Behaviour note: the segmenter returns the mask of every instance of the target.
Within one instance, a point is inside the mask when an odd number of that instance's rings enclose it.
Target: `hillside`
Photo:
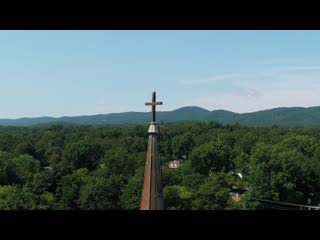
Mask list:
[[[240,123],[238,124],[249,126],[271,126],[275,125],[284,126],[320,126],[320,107],[314,107],[304,108],[300,107],[284,108],[279,108],[249,113],[245,113],[241,114],[223,110],[217,110],[211,111],[198,107],[183,107],[172,111],[161,111],[157,112],[157,122],[164,122],[189,121],[216,121],[225,124]],[[12,119],[0,119],[0,126],[29,126],[56,123],[87,125],[132,124],[147,124],[150,120],[150,113],[146,112],[125,112],[121,113],[115,113],[86,116],[64,117],[57,118],[51,117],[28,118]]]

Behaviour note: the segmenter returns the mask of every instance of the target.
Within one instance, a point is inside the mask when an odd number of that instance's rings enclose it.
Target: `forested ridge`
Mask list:
[[[294,203],[306,204],[309,198],[314,206],[320,202],[320,128],[314,127],[304,128],[298,127],[294,128],[274,126],[270,127],[248,127],[237,124],[225,125],[215,122],[178,122],[160,124],[160,146],[162,166],[163,190],[167,209],[198,209],[202,210],[239,209],[255,209],[260,206],[251,198],[259,198]],[[113,126],[70,126],[55,124],[49,126],[27,127],[0,127],[0,209],[64,209],[68,210],[79,209],[139,209],[143,184],[143,179],[146,156],[149,125]],[[230,192],[245,190],[240,203],[233,202],[230,197]],[[182,159],[183,165],[176,169],[168,169],[168,162],[175,159]],[[235,174],[241,172],[242,178]]]
[[[310,107],[306,108],[300,107],[284,107],[248,113],[237,113],[224,110],[217,110],[211,111],[198,107],[192,107],[184,107],[171,111],[157,111],[157,121],[166,123],[182,121],[202,121],[206,122],[211,121],[215,121],[224,124],[233,124],[238,123],[244,126],[273,126],[273,125],[294,127],[299,126],[320,126],[320,107]],[[55,118],[51,117],[28,118],[12,119],[0,119],[0,126],[31,126],[58,123],[66,125],[113,125],[144,124],[148,124],[150,120],[150,112],[123,112],[121,113],[116,113],[81,116]]]

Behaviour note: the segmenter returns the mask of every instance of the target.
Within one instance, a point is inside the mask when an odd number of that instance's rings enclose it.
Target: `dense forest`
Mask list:
[[[160,145],[162,166],[163,190],[167,210],[184,209],[214,210],[227,209],[256,209],[260,205],[251,198],[259,198],[294,203],[307,204],[308,198],[314,206],[320,203],[320,128],[258,127],[247,127],[237,124],[225,125],[215,122],[178,122],[160,124]],[[139,209],[141,197],[146,156],[148,133],[148,125],[124,126],[70,126],[54,124],[49,126],[27,127],[0,127],[0,209],[67,209]],[[176,169],[168,168],[168,162],[175,159],[182,159],[183,165]],[[244,192],[240,202],[232,202],[230,192]]]

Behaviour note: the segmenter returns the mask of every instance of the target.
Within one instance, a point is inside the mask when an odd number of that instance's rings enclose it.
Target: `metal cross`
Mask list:
[[[152,102],[148,102],[144,104],[147,106],[152,106],[152,122],[155,122],[156,118],[156,105],[161,105],[164,103],[160,102],[156,102],[156,92],[153,92],[152,97]]]

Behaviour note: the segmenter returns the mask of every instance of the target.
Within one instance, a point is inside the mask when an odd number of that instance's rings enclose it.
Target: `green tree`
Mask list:
[[[143,182],[144,178],[143,177],[143,172],[144,172],[142,168],[140,168],[135,175],[130,178],[123,191],[120,198],[121,204],[121,208],[131,210],[137,210],[140,208],[141,198],[142,198]]]
[[[202,174],[207,174],[211,171],[222,171],[223,169],[227,171],[232,168],[232,162],[233,154],[232,149],[223,142],[219,140],[217,141],[211,141],[193,149],[190,156],[191,165],[194,170]]]
[[[32,156],[35,157],[36,157],[36,150],[34,146],[29,142],[23,142],[19,143],[16,147],[15,152],[19,154],[19,155],[23,154],[27,154]]]
[[[175,158],[180,158],[185,155],[186,156],[188,157],[194,145],[194,142],[192,138],[192,136],[189,132],[183,135],[179,135],[175,136],[172,140],[172,144],[173,154]]]
[[[79,205],[81,209],[120,209],[120,196],[122,191],[121,186],[122,188],[122,182],[119,177],[120,176],[112,175],[108,176],[104,175],[95,174],[88,180],[86,184],[81,186],[80,192]]]
[[[281,143],[274,145],[259,143],[253,150],[251,158],[249,175],[248,176],[248,181],[250,185],[250,194],[254,197],[272,200],[302,203],[303,193],[303,189],[297,187],[299,182],[303,180],[304,175],[300,165],[304,158],[303,154],[295,149],[289,149],[285,147]]]
[[[45,171],[41,171],[35,174],[34,175],[33,179],[26,184],[26,186],[29,190],[31,192],[36,195],[41,195],[41,194],[49,192],[54,193],[56,189],[54,183],[54,172],[51,170],[43,170]]]
[[[81,186],[83,186],[89,180],[88,173],[89,173],[88,169],[84,168],[77,170],[71,174],[65,175],[67,176],[62,177],[61,182],[62,194],[61,198],[61,202],[65,209],[74,209],[78,208],[79,196]]]
[[[176,185],[172,185],[174,186],[168,186],[164,187],[163,192],[166,205],[167,209],[170,210],[187,210],[191,208],[192,192],[188,191],[185,187]]]
[[[213,175],[205,181],[205,183],[201,185],[194,195],[192,203],[192,209],[199,210],[223,210],[229,208],[231,204],[230,197],[230,188],[226,181],[226,175],[223,173],[218,173]]]
[[[37,205],[37,209],[44,210],[51,210],[60,209],[60,207],[56,201],[56,200],[53,193],[46,192],[48,193],[44,193],[38,196]]]
[[[164,186],[171,185],[178,185],[181,181],[179,173],[178,175],[176,169],[170,169],[170,168],[166,166],[162,166],[162,182]]]
[[[124,148],[120,147],[116,147],[106,152],[104,157],[99,161],[100,165],[105,165],[113,174],[117,174],[121,176],[121,178],[127,181],[130,176],[134,175],[135,171],[137,168],[145,163],[145,157],[146,157],[145,153],[131,153],[131,154]]]
[[[96,166],[97,161],[103,156],[104,152],[100,144],[97,140],[86,138],[70,143],[66,148],[65,152],[64,150],[64,155],[66,159],[72,163],[76,169],[81,168],[86,168],[90,170],[93,170]]]
[[[24,184],[32,179],[34,174],[40,170],[40,162],[29,155],[21,155],[17,157],[6,153],[0,152],[0,164],[1,168],[0,173],[0,184],[4,185],[19,184],[23,185]]]
[[[15,185],[13,186],[0,186],[0,210],[31,210],[36,208],[36,203],[34,197],[32,193],[28,192],[26,188],[21,188]]]

